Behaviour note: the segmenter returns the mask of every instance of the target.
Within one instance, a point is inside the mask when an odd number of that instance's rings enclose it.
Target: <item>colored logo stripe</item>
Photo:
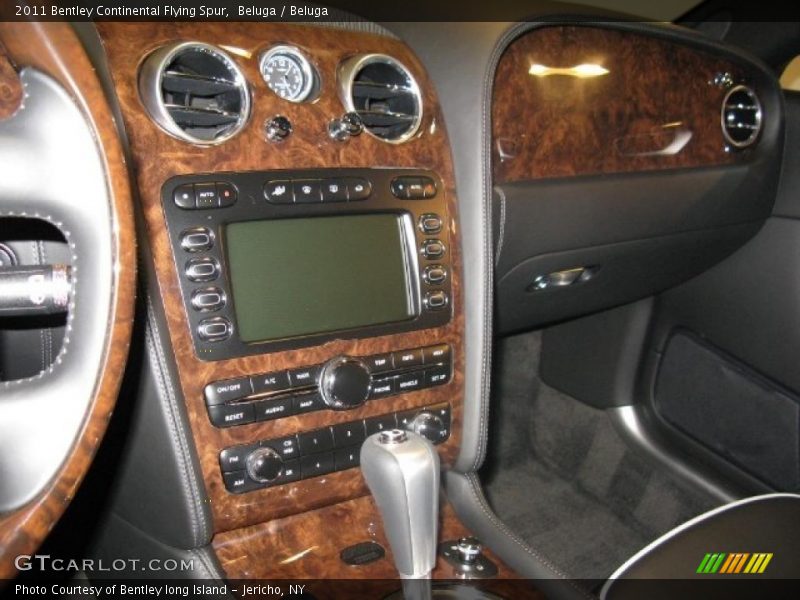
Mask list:
[[[767,566],[773,557],[773,553],[706,553],[696,571],[698,574],[739,574],[743,573],[748,574],[757,574],[764,573]]]

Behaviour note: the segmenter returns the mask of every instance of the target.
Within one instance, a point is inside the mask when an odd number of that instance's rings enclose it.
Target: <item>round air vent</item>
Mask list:
[[[392,57],[378,54],[370,54],[352,57],[341,64],[339,70],[340,95],[347,111],[358,113],[367,132],[384,141],[396,144],[406,141],[416,134],[422,119],[422,101],[418,84],[406,68]]]
[[[237,65],[226,53],[214,46],[197,42],[181,42],[162,47],[150,54],[141,66],[139,77],[139,89],[142,101],[153,120],[165,131],[175,137],[198,145],[212,145],[221,143],[237,134],[247,122],[250,111],[250,97],[247,82]]]
[[[724,99],[721,112],[721,118],[722,132],[725,139],[730,145],[736,148],[745,148],[753,144],[757,139],[762,127],[762,110],[760,102],[754,91],[749,87],[742,85],[738,85],[729,90]]]

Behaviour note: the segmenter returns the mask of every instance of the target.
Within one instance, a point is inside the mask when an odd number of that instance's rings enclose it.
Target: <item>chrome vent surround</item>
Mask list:
[[[237,134],[248,121],[251,106],[250,93],[246,79],[236,63],[223,51],[215,46],[198,42],[179,42],[161,47],[148,56],[140,68],[139,77],[139,90],[142,101],[151,117],[164,131],[177,138],[198,145],[213,145],[222,143]]]
[[[752,89],[743,85],[737,85],[729,90],[724,98],[721,113],[721,120],[722,132],[726,142],[735,148],[742,149],[750,146],[758,139],[762,126],[762,109],[760,101]]]
[[[416,81],[406,67],[390,56],[379,54],[368,54],[351,57],[339,66],[338,77],[341,99],[347,111],[358,113],[367,132],[375,137],[388,143],[399,144],[411,139],[418,131],[422,120],[423,108],[420,90]]]

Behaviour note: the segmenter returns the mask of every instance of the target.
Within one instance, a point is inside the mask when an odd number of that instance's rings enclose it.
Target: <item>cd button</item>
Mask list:
[[[267,201],[273,204],[290,204],[294,202],[292,187],[292,182],[288,180],[275,180],[267,182],[264,186],[264,194]]]
[[[288,436],[288,437],[266,441],[261,443],[261,446],[272,448],[286,460],[297,458],[299,455],[299,448],[296,436]]]
[[[322,195],[320,181],[318,180],[294,180],[292,185],[295,201],[297,203],[318,203],[322,201]]]

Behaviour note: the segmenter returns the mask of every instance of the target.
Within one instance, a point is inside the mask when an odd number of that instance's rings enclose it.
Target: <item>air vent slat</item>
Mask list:
[[[214,46],[197,42],[182,42],[162,47],[150,55],[143,64],[139,79],[141,97],[151,116],[162,128],[175,137],[197,144],[205,145],[221,143],[239,132],[246,124],[250,111],[250,99],[246,81],[238,66],[225,52]]]
[[[740,85],[731,89],[726,95],[723,101],[721,115],[722,132],[726,141],[735,148],[741,149],[751,146],[757,139],[762,127],[762,111],[760,102],[754,91],[746,86]]]
[[[385,55],[372,54],[354,57],[345,62],[340,68],[340,82],[342,86],[342,97],[349,111],[354,111],[360,116],[366,131],[377,138],[390,143],[401,143],[413,137],[421,125],[422,107],[421,95],[416,82],[408,70],[393,58]]]

